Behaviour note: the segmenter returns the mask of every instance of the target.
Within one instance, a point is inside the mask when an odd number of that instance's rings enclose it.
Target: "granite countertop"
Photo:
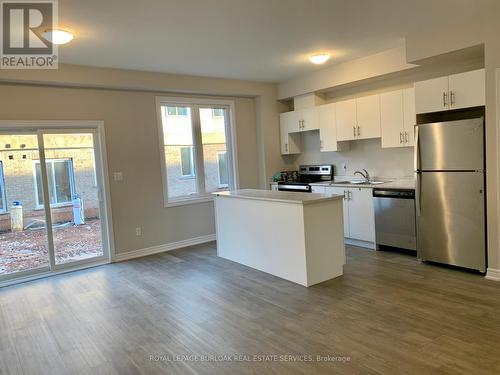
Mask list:
[[[251,189],[244,189],[238,190],[212,193],[219,197],[246,199],[269,201],[298,204],[309,204],[327,201],[343,199],[343,195],[307,193],[297,192],[263,190]]]

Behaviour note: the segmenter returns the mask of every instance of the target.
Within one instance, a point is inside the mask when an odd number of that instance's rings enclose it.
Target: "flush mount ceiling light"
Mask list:
[[[330,54],[328,53],[320,53],[322,54],[318,54],[310,56],[309,59],[311,63],[319,65],[324,63],[329,60],[330,56]]]
[[[74,36],[71,32],[65,30],[59,29],[55,29],[53,30],[49,30],[43,33],[43,37],[52,43],[57,45],[61,45],[66,44],[73,40]]]

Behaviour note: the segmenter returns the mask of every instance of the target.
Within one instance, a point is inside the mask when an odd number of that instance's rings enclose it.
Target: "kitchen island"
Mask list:
[[[279,277],[306,286],[310,286],[342,275],[345,262],[345,253],[343,227],[342,195],[335,195],[247,189],[216,193],[215,203],[217,242],[217,255],[222,257]]]

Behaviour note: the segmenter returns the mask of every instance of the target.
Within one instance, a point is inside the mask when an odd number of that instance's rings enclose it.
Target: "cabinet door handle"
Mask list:
[[[455,103],[455,93],[452,91],[450,91],[450,104],[452,107]]]
[[[357,127],[353,126],[353,135],[355,138],[356,134],[356,128]]]
[[[359,137],[360,135],[360,126],[357,126],[357,131]]]
[[[446,107],[447,107],[447,93],[445,92],[443,92],[443,106]]]
[[[408,143],[409,141],[408,131],[407,133],[405,130],[405,143]]]
[[[403,142],[403,135],[401,131],[400,133],[400,144],[404,143]]]
[[[288,144],[285,144],[285,152],[288,152]]]

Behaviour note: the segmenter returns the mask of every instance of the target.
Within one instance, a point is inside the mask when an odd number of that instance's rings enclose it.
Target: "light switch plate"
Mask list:
[[[114,171],[113,176],[114,181],[122,181],[123,179],[123,173],[121,172],[115,172]]]

